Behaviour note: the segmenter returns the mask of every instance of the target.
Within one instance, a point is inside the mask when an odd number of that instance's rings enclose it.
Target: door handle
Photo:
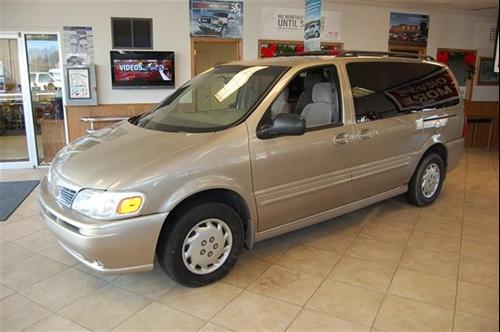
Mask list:
[[[374,136],[374,132],[369,129],[364,129],[360,131],[359,130],[358,136],[360,140],[366,140],[370,139]]]
[[[343,133],[338,135],[334,138],[334,144],[338,146],[345,145],[349,144],[350,142],[350,136],[347,134]]]

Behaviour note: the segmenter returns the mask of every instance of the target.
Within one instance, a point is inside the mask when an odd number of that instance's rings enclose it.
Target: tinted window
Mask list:
[[[398,116],[425,109],[436,109],[455,105],[460,102],[458,90],[449,71],[442,67],[430,64],[420,63],[380,62],[359,62],[347,64],[347,69],[351,86],[355,107],[356,118],[357,122],[364,122]]]
[[[132,42],[131,38],[132,32],[132,28],[131,23],[129,19],[112,19],[113,39],[113,47],[116,48],[128,47],[132,47]]]
[[[133,30],[133,42],[134,48],[151,48],[152,43],[151,42],[151,20],[139,20],[137,19],[132,21],[133,25],[132,24]]]
[[[112,18],[112,26],[113,48],[152,48],[152,19],[119,18]]]

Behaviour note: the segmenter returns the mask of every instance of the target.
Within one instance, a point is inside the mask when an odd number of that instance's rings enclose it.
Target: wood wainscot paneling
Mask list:
[[[39,121],[41,128],[41,139],[43,151],[43,162],[50,163],[59,150],[64,147],[65,138],[64,137],[64,121],[56,119],[49,119],[41,118]]]
[[[66,106],[67,113],[68,127],[69,140],[72,141],[86,134],[87,125],[80,119],[84,117],[101,116],[126,116],[131,117],[145,112],[152,108],[156,104],[102,104],[95,106]],[[113,124],[113,122],[109,122],[105,123],[96,123],[96,129],[102,128]]]
[[[493,102],[471,101],[466,101],[465,105],[468,116],[488,116],[494,119],[491,147],[499,147],[499,102]],[[486,123],[478,125],[478,129],[476,135],[476,148],[485,148],[487,147],[489,132],[489,124]],[[468,134],[466,138],[466,146],[471,146],[473,137],[474,125],[469,123]]]

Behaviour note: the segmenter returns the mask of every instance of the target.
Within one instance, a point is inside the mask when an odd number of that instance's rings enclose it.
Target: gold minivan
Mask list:
[[[102,272],[115,273],[152,270],[156,255],[163,270],[176,281],[186,286],[200,286],[222,278],[234,265],[243,246],[250,248],[256,242],[333,218],[406,192],[409,201],[419,206],[430,205],[439,196],[446,173],[456,167],[463,153],[465,115],[456,80],[447,67],[428,58],[404,54],[365,52],[344,52],[336,56],[297,56],[234,62],[216,67],[199,75],[180,87],[150,111],[79,139],[59,152],[41,186],[40,203],[44,220],[66,250],[85,265]]]

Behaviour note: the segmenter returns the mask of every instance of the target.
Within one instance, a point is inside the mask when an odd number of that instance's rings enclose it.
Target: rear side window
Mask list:
[[[437,109],[456,105],[460,102],[458,90],[449,71],[442,67],[430,64],[420,63],[385,62],[358,62],[346,64],[353,96],[357,123],[366,122],[403,115],[428,109]]]

